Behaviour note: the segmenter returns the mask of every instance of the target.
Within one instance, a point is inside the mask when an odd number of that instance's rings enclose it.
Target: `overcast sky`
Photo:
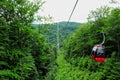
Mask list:
[[[46,0],[46,3],[43,5],[42,9],[43,10],[39,12],[39,14],[45,16],[49,15],[53,17],[53,20],[54,22],[67,21],[75,4],[76,0]],[[114,6],[114,5],[109,3],[110,0],[79,0],[77,4],[76,8],[72,16],[70,21],[79,22],[87,22],[87,19],[86,19],[91,10],[95,10],[95,9],[100,7],[103,6],[107,5],[110,6]]]

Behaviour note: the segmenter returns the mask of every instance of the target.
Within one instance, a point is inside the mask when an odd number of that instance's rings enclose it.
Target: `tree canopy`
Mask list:
[[[1,0],[0,3],[0,80],[94,80],[119,80],[120,78],[120,67],[119,69],[120,63],[120,8],[111,8],[106,6],[104,7],[99,8],[94,11],[91,11],[88,18],[88,22],[84,23],[81,25],[78,23],[73,23],[71,22],[68,26],[68,27],[65,26],[65,22],[60,23],[60,30],[61,30],[59,35],[61,38],[62,47],[61,45],[60,50],[61,51],[57,51],[57,47],[55,45],[54,47],[56,40],[56,27],[51,27],[48,29],[52,32],[48,38],[46,38],[46,35],[43,28],[48,27],[48,24],[44,24],[44,27],[39,27],[39,29],[32,26],[32,23],[35,19],[35,14],[41,7],[44,2],[40,0],[5,0]],[[106,34],[106,39],[105,44],[104,44],[106,48],[107,58],[105,62],[103,63],[98,63],[91,59],[90,54],[91,56],[91,50],[94,45],[97,44],[101,43],[102,39],[102,35],[98,33],[105,32]],[[115,0],[112,0],[113,4]],[[79,25],[81,27],[76,27]],[[71,34],[68,36],[69,32]]]
[[[41,0],[36,0],[36,2],[34,2],[27,0],[1,0],[0,3],[0,80],[42,80],[50,69],[51,68],[47,66],[49,65],[50,67],[51,57],[54,53],[52,49],[50,49],[50,47],[46,42],[45,37],[41,34],[33,27],[32,28],[31,24],[35,19],[34,15],[39,9],[43,3]],[[53,58],[54,60],[54,57]]]

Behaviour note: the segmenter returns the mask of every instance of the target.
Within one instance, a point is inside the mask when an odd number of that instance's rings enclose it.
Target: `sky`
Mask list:
[[[68,21],[68,19],[75,4],[76,0],[46,0],[45,4],[42,6],[41,11],[37,12],[40,14],[38,15],[47,16],[49,15],[52,16],[54,22],[67,21]],[[115,4],[110,4],[110,2],[109,4],[110,0],[79,0],[72,16],[70,20],[70,21],[75,22],[79,22],[84,23],[82,22],[87,22],[88,13],[89,15],[91,10],[96,10],[96,8],[100,8],[102,6],[107,6],[105,5],[111,6],[115,6]]]

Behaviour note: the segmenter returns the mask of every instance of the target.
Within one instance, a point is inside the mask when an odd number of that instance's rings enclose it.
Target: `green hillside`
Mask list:
[[[42,30],[42,32],[41,33],[47,37],[47,42],[55,45],[57,44],[57,25],[59,28],[59,40],[61,45],[62,45],[64,40],[75,31],[77,30],[75,29],[79,29],[78,28],[81,24],[82,23],[73,22],[69,22],[67,26],[67,22],[60,22],[58,23],[53,23],[52,25],[48,24],[39,24],[41,25],[37,24],[32,24],[33,26],[40,30]]]
[[[0,3],[0,80],[120,80],[120,7],[115,8],[111,8],[106,6],[98,8],[95,10],[90,12],[88,16],[88,22],[84,23],[71,22],[66,26],[67,22],[62,22],[51,24],[32,24],[36,19],[35,14],[39,10],[40,10],[43,3],[45,3],[40,0],[37,0],[34,2],[26,0],[1,0]],[[91,51],[94,45],[99,44],[102,42],[102,36],[99,32],[105,32],[106,39],[104,44],[105,48],[105,53],[107,54],[105,62],[98,62],[94,61],[91,57]],[[57,36],[59,35],[60,48],[57,48],[56,43],[57,45]],[[42,21],[41,18],[39,21],[43,22]],[[46,20],[49,18],[45,18]],[[113,1],[114,3],[114,0],[110,0]]]
[[[120,78],[120,39],[120,8],[113,9],[110,11],[111,10],[107,7],[103,7],[105,8],[96,9],[98,10],[94,11],[94,14],[98,15],[102,15],[97,17],[93,15],[93,13],[91,14],[92,18],[95,17],[98,19],[94,21],[92,20],[84,24],[75,32],[64,41],[64,45],[60,51],[56,60],[57,68],[55,66],[57,72],[52,74],[54,75],[55,75],[53,80],[119,80]],[[106,34],[106,40],[104,45],[106,46],[107,60],[106,58],[105,62],[97,62],[95,61],[90,57],[92,48],[95,44],[98,44],[102,42],[102,38],[101,34],[98,34],[101,32],[105,32]],[[106,12],[104,12],[100,13],[99,11],[102,11],[105,10]],[[108,12],[110,13],[108,14],[109,13],[105,13]],[[104,15],[102,14],[104,13]],[[52,73],[52,71],[50,72]]]

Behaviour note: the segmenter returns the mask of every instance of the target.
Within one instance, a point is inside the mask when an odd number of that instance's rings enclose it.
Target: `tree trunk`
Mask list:
[[[120,56],[120,42],[118,38],[118,59]]]

